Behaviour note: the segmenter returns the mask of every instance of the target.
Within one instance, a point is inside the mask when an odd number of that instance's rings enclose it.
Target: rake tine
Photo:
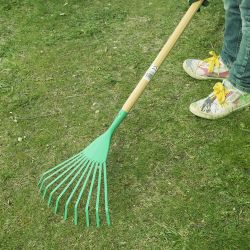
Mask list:
[[[73,169],[59,184],[51,191],[49,196],[48,205],[50,205],[51,200],[54,193],[57,189],[61,187],[66,180],[78,169],[80,165],[88,160],[84,159],[79,163],[81,164],[77,165],[78,162],[74,164],[68,169],[66,170],[62,173],[50,183],[48,184],[44,190],[43,197],[44,198],[49,187],[52,185],[59,179],[73,168]]]
[[[98,228],[100,225],[99,207],[100,196],[101,186],[102,169],[102,165],[100,165],[98,166],[99,170],[98,182],[97,193],[96,202],[96,206],[95,211],[96,209],[96,224]]]
[[[53,173],[45,178],[42,182],[40,188],[40,192],[42,191],[44,184],[46,181],[47,180],[51,178],[51,177],[55,175],[63,169],[70,165],[71,163],[72,162],[68,162],[66,165],[61,168],[57,170]],[[64,173],[66,173],[72,168],[79,162],[83,159],[85,158],[85,156],[81,156],[77,161],[75,161],[73,165],[68,168],[68,169],[63,172]],[[57,178],[58,181],[58,177],[63,175],[64,174],[60,174]]]
[[[74,209],[74,224],[77,225],[78,221],[78,206],[81,199],[86,186],[88,181],[87,177],[84,182],[80,192],[78,196],[78,198],[75,204]],[[91,164],[91,167],[92,169],[95,164],[93,161]]]
[[[91,185],[89,191],[87,200],[85,208],[86,222],[87,227],[89,227],[90,223],[89,225],[89,205],[91,197],[94,184],[95,180],[96,173],[97,171],[97,167],[95,167],[94,172],[92,178]]]
[[[103,165],[105,166],[103,167],[104,173],[104,194],[105,206],[105,210],[107,223],[110,227],[111,222],[110,224],[110,221],[109,209],[108,204],[108,189],[107,180],[106,167],[106,163],[105,161]]]
[[[76,178],[84,167],[86,167],[83,173],[84,176],[85,174],[86,173],[88,169],[90,164],[86,163],[88,162],[86,161],[83,166],[82,166],[71,180],[60,194],[57,199],[56,201],[55,212],[56,213],[58,209],[59,202],[61,198],[63,195],[71,185]]]
[[[41,183],[41,182],[45,175],[46,175],[52,172],[56,169],[64,165],[64,164],[68,165],[70,165],[65,163],[67,163],[74,160],[76,158],[82,153],[82,151],[77,154],[73,156],[67,160],[57,165],[51,169],[47,171],[44,173],[43,174],[40,178],[39,182],[38,183],[38,187]]]
[[[66,202],[64,212],[65,210],[64,215],[64,219],[66,220],[68,216],[68,207],[71,200],[78,187],[82,181],[85,175],[86,171],[86,169],[82,174],[77,183],[75,187],[72,191],[69,197]],[[93,167],[92,165],[87,176],[87,178],[88,178],[93,168]],[[88,168],[91,163],[92,162],[89,162],[87,167],[85,168]]]

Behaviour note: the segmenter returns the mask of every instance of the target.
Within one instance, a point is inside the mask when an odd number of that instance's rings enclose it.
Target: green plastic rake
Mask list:
[[[42,175],[39,182],[40,190],[43,198],[48,197],[48,206],[54,204],[54,208],[55,214],[59,209],[59,203],[64,203],[64,220],[68,218],[69,211],[73,208],[74,218],[74,224],[78,224],[79,212],[84,210],[86,225],[89,226],[91,219],[91,200],[95,199],[95,218],[97,227],[101,225],[100,212],[100,204],[104,204],[105,215],[107,224],[110,225],[110,219],[108,201],[108,188],[107,179],[106,162],[112,136],[114,132],[122,122],[141,95],[148,84],[185,29],[194,15],[200,7],[203,1],[197,1],[191,5],[189,9],[154,61],[131,94],[114,120],[110,127],[87,147],[83,150],[69,159],[49,170]]]

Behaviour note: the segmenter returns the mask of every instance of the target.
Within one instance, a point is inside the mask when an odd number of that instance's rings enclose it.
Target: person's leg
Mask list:
[[[242,22],[240,9],[239,5],[241,0],[224,0],[225,18],[225,27],[223,47],[221,53],[220,60],[217,59],[220,57],[212,57],[211,60],[188,59],[183,62],[183,67],[187,74],[194,78],[199,80],[214,79],[218,79],[222,80],[229,77],[229,70],[236,59],[238,54],[242,37]],[[213,66],[212,70],[210,70],[210,66]]]
[[[250,106],[250,0],[225,0],[226,19],[225,32],[225,37],[222,55],[223,62],[227,64],[229,68],[229,78],[221,83],[216,83],[213,89],[214,90],[208,97],[195,102],[190,105],[190,111],[197,116],[209,119],[215,119],[223,117],[235,111],[245,107]],[[241,24],[239,24],[239,20],[241,20]]]
[[[240,10],[239,5],[239,0],[224,0],[225,18],[225,26],[224,37],[223,48],[221,54],[222,61],[226,64],[229,69],[230,69],[232,65],[235,61],[239,51],[240,45],[242,38],[242,22]]]
[[[229,80],[234,86],[242,91],[249,92],[250,92],[250,0],[239,0],[240,4],[239,9],[240,7],[240,11],[242,22],[242,37],[237,56],[230,70]]]
[[[184,69],[187,74],[196,79],[202,80],[211,79],[218,79],[222,80],[229,77],[229,70],[236,59],[239,50],[242,37],[242,22],[240,10],[239,5],[241,0],[224,0],[225,18],[225,27],[223,47],[220,57],[213,56],[210,60],[188,59],[184,61],[183,66]],[[210,70],[210,66],[213,66],[212,70]]]

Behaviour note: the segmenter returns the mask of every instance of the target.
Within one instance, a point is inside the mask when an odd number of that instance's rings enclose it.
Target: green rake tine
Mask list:
[[[91,197],[94,184],[95,180],[96,172],[97,172],[97,168],[96,166],[92,177],[91,185],[89,191],[87,200],[85,208],[86,220],[86,224],[88,228],[90,224],[89,223],[89,205]]]
[[[76,166],[78,162],[83,162],[87,159],[83,158],[81,158],[77,161],[71,166],[63,172],[56,178],[46,186],[43,192],[43,196],[42,197],[44,198],[49,187],[51,186],[59,179],[73,168],[74,168],[75,164]]]
[[[99,166],[99,170],[98,185],[97,190],[96,205],[96,224],[98,228],[100,225],[99,207],[100,196],[101,186],[102,169],[102,165]]]
[[[69,169],[69,170],[65,171],[66,172],[68,172],[73,166],[75,166],[67,176],[50,192],[48,203],[48,207],[49,206],[52,199],[52,197],[56,190],[57,191],[65,182],[79,167],[86,162],[87,162],[87,159],[83,159],[79,164],[75,164],[70,168]],[[61,175],[60,175],[45,188],[48,189],[49,187],[50,186],[64,175],[64,172]]]
[[[103,165],[104,175],[104,194],[105,206],[105,210],[107,223],[110,227],[111,222],[110,224],[110,221],[109,209],[108,204],[108,188],[107,181],[106,166],[106,162],[103,163],[104,167]]]
[[[43,174],[40,178],[39,183],[38,181],[38,185],[40,185],[42,180],[44,177],[46,175],[54,171],[54,170],[67,163],[70,161],[71,161],[82,153],[82,150],[81,152],[73,156],[67,160],[57,165],[51,169],[47,171],[44,173]]]
[[[85,180],[82,187],[80,192],[78,196],[78,198],[75,204],[74,209],[74,224],[77,225],[78,219],[78,206],[81,199],[84,191],[87,184],[87,180],[88,181],[86,178]],[[93,165],[94,167],[94,164],[96,163],[92,162],[91,167],[91,169]]]
[[[71,162],[68,163],[64,166],[61,168],[57,170],[53,173],[45,178],[42,182],[40,188],[40,192],[42,191],[44,184],[46,181],[47,180],[51,178],[51,177],[55,175],[62,170],[71,164]],[[75,161],[73,165],[69,167],[70,168],[66,170],[62,173],[66,173],[67,172],[74,166],[83,159],[85,158],[85,156],[81,156],[78,160]]]
[[[81,182],[85,175],[86,171],[86,169],[82,174],[73,190],[72,191],[69,197],[66,202],[64,212],[65,210],[64,215],[64,219],[66,220],[68,216],[68,207],[71,200],[74,194]],[[89,179],[90,173],[92,172],[93,166],[93,164],[89,171],[87,176],[86,179]],[[87,167],[85,168],[87,169],[91,163],[92,162],[89,162]]]
[[[71,185],[76,178],[84,167],[86,167],[84,171],[84,175],[85,174],[89,167],[89,166],[88,162],[87,164],[85,163],[78,171],[71,180],[60,194],[57,199],[56,202],[56,204],[54,212],[56,213],[58,209],[59,202],[61,198],[63,195]]]

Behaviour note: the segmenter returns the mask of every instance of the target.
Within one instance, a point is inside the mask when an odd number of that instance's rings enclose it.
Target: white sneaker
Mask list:
[[[197,116],[208,119],[216,119],[224,117],[237,110],[241,109],[245,107],[250,106],[250,93],[245,92],[241,91],[236,88],[228,81],[224,79],[223,83],[219,82],[214,85],[213,89],[214,91],[206,98],[200,100],[191,104],[189,108],[192,113]]]
[[[227,67],[223,62],[221,58],[213,51],[208,52],[211,56],[212,57],[203,60],[193,59],[188,59],[184,61],[183,66],[184,69],[187,74],[194,78],[199,80],[216,79],[222,80],[228,78],[229,74],[229,71]]]

